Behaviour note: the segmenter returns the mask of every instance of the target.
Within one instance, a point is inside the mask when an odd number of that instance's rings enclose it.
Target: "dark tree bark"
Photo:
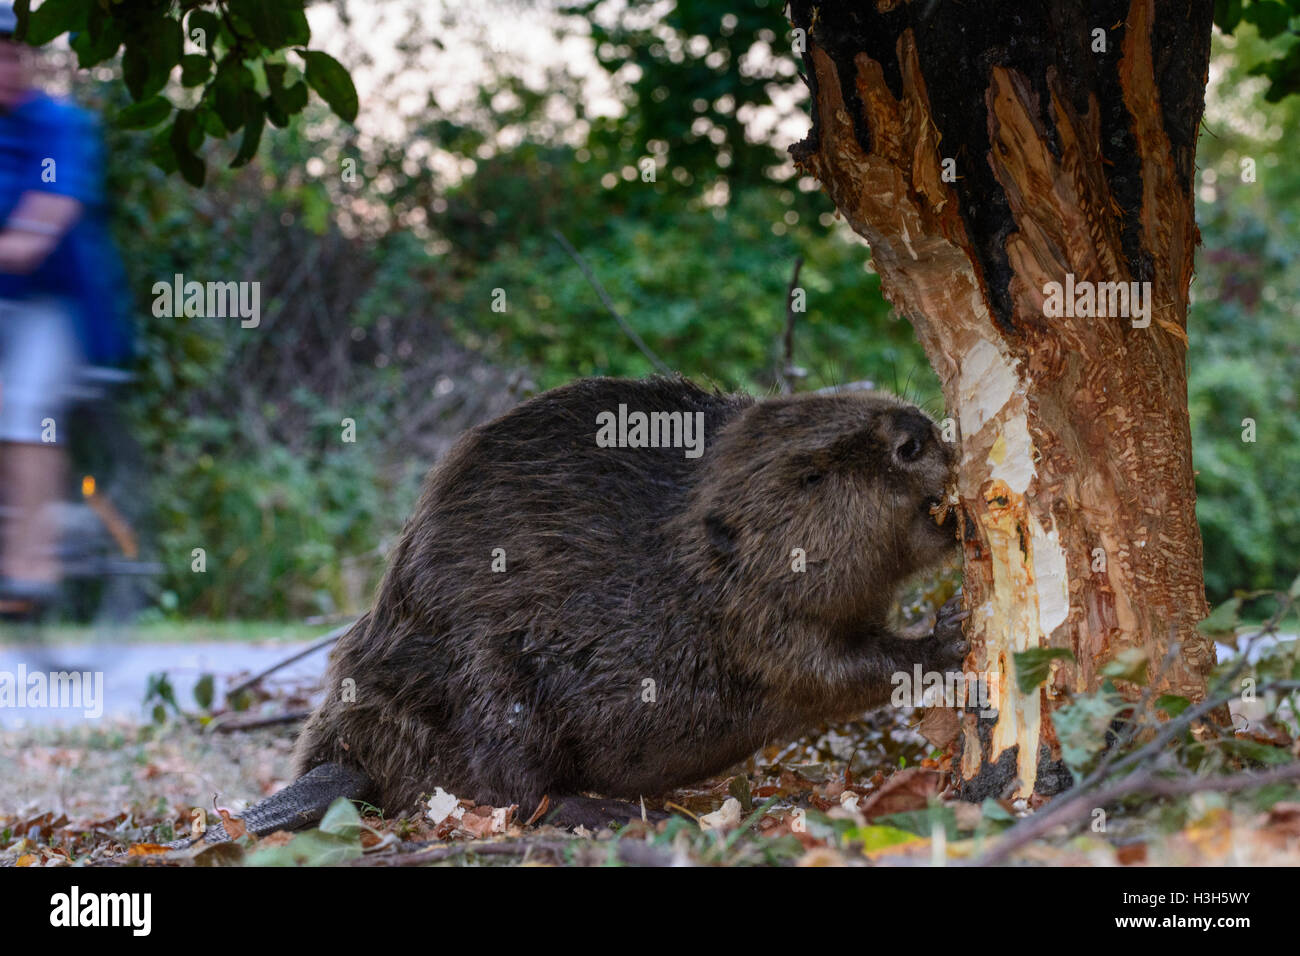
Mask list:
[[[1095,689],[1102,664],[1128,648],[1141,648],[1154,675],[1175,640],[1181,649],[1158,679],[1162,691],[1201,698],[1215,652],[1194,626],[1206,613],[1186,396],[1186,312],[1197,232],[1193,202],[1194,159],[1208,67],[1212,10],[1210,0],[1071,2],[1064,0],[792,2],[792,17],[812,93],[813,130],[792,152],[799,166],[818,178],[850,225],[869,241],[886,296],[912,324],[941,380],[963,449],[957,491],[964,516],[965,590],[973,649],[968,668],[1002,675],[991,750],[965,746],[961,773],[969,780],[989,760],[1014,750],[1022,793],[1033,791],[1039,745],[1057,746],[1049,713],[1062,693]],[[1149,315],[1111,298],[1106,315],[1056,315],[1049,284],[1150,283]],[[1037,693],[1020,694],[1012,677],[1012,653],[1039,646],[1066,647],[1074,654]],[[974,716],[967,716],[966,741],[974,741]]]

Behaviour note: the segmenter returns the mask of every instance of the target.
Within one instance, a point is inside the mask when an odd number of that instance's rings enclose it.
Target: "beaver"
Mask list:
[[[624,799],[657,794],[715,775],[771,742],[792,739],[823,720],[849,717],[887,702],[894,673],[957,669],[967,651],[955,605],[946,605],[932,636],[910,640],[890,631],[886,620],[901,582],[956,549],[955,521],[942,506],[956,456],[931,419],[914,406],[886,393],[809,394],[762,399],[702,389],[682,377],[641,380],[584,379],[538,395],[498,419],[468,431],[428,477],[370,609],[337,644],[325,679],[327,695],[302,730],[294,752],[300,779],[243,815],[253,832],[306,824],[340,796],[371,801],[391,813],[408,811],[436,787],[495,806],[517,804],[526,813],[548,797],[579,808],[584,793]]]

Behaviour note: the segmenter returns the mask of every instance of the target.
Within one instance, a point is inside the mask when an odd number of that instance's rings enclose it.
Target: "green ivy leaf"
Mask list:
[[[287,125],[289,117],[305,108],[308,98],[308,89],[305,83],[300,80],[286,88],[284,82],[288,68],[282,64],[267,64],[265,69],[269,94],[264,103],[266,114],[275,125],[282,127]]]
[[[122,62],[124,79],[133,99],[138,101],[161,91],[166,83],[172,68],[179,63],[182,52],[182,41],[179,21],[161,15],[135,28],[126,36],[126,45]]]
[[[264,126],[264,111],[260,100],[254,93],[251,103],[246,106],[247,113],[244,124],[244,135],[239,148],[230,165],[233,169],[247,164],[257,152]]]
[[[35,46],[44,45],[64,33],[87,29],[95,0],[45,0],[37,10],[29,15],[24,41]]]
[[[1242,18],[1243,5],[1241,0],[1215,0],[1213,18],[1215,24],[1226,34],[1232,33]]]
[[[1022,694],[1029,694],[1046,680],[1050,673],[1052,660],[1061,659],[1073,661],[1075,657],[1070,650],[1063,648],[1042,647],[1030,649],[1013,654],[1014,666],[1018,688]]]
[[[318,93],[338,116],[348,122],[354,122],[358,109],[358,97],[352,81],[345,68],[331,56],[319,51],[300,51],[306,63],[305,77],[307,84]]]
[[[207,82],[211,74],[211,62],[206,56],[198,54],[185,54],[181,60],[181,81],[184,87],[196,87]]]
[[[1081,779],[1091,759],[1105,747],[1107,732],[1116,715],[1125,704],[1122,698],[1104,691],[1080,696],[1053,712],[1052,719],[1061,748],[1062,759],[1077,781]]]
[[[91,15],[87,29],[78,33],[71,38],[70,45],[77,54],[79,66],[84,69],[105,61],[115,56],[123,40],[123,32],[120,18],[114,17],[107,13],[100,6],[95,6]]]
[[[173,151],[177,167],[186,181],[197,188],[202,186],[205,180],[206,170],[204,162],[195,152],[194,138],[197,133],[200,143],[203,134],[196,121],[194,111],[179,111],[170,129],[169,142]]]
[[[289,117],[284,113],[270,96],[263,99],[262,106],[267,120],[277,127],[282,128],[288,125]]]
[[[304,46],[310,41],[310,29],[301,2],[296,4],[289,0],[227,0],[228,10],[249,26],[258,42],[271,51],[288,46]]]
[[[1289,763],[1293,758],[1289,751],[1285,748],[1274,746],[1244,737],[1232,737],[1220,741],[1220,748],[1226,752],[1238,755],[1265,765],[1277,765]]]
[[[168,175],[177,171],[177,165],[174,151],[170,143],[171,126],[160,129],[151,140],[148,152],[150,160],[162,171]]]
[[[340,865],[363,856],[363,850],[359,840],[342,838],[319,830],[311,830],[294,835],[289,842],[281,846],[255,848],[244,858],[247,866],[325,866]]]
[[[1176,695],[1161,695],[1155,702],[1156,709],[1165,711],[1172,718],[1177,717],[1185,711],[1190,704],[1190,700],[1188,698]]]
[[[859,843],[863,853],[869,853],[893,846],[920,841],[921,837],[909,831],[889,826],[870,825],[849,829],[844,835],[844,843]]]
[[[193,692],[196,703],[205,711],[211,709],[214,698],[214,678],[212,674],[204,673],[196,683]]]
[[[249,100],[245,93],[255,90],[255,79],[251,70],[229,54],[217,67],[216,77],[205,95],[210,95],[214,109],[228,131],[233,132],[241,128],[248,117]]]
[[[346,798],[338,798],[331,804],[321,822],[319,828],[322,832],[329,833],[337,836],[355,838],[359,836],[362,826],[361,817],[354,803]]]
[[[1262,39],[1273,39],[1287,29],[1291,15],[1290,9],[1275,0],[1256,0],[1250,6],[1245,8],[1242,13],[1243,19],[1254,24]]]
[[[1235,636],[1235,629],[1239,622],[1239,614],[1242,603],[1242,597],[1234,597],[1216,607],[1216,609],[1196,626],[1201,633],[1212,637]]]
[[[1270,78],[1270,86],[1265,95],[1265,101],[1272,103],[1279,102],[1292,92],[1300,88],[1300,44],[1292,45],[1284,57],[1277,58],[1260,63],[1249,71],[1249,75],[1261,75]]]
[[[284,89],[279,102],[287,114],[294,114],[301,111],[306,107],[308,100],[308,88],[305,82],[299,80]]]
[[[927,838],[932,836],[936,827],[942,829],[949,840],[959,839],[959,829],[954,811],[949,807],[933,804],[922,810],[905,811],[882,816],[873,821],[874,823],[906,831]]]
[[[116,125],[124,129],[143,129],[150,128],[164,121],[172,113],[172,104],[164,97],[157,95],[129,105],[119,111],[116,117]]]
[[[174,689],[165,671],[148,675],[146,689],[146,702],[156,699],[161,702],[159,706],[163,704],[169,705],[176,710],[180,710],[175,698]]]
[[[1114,658],[1102,666],[1100,673],[1105,676],[1128,681],[1141,685],[1145,685],[1147,681],[1147,670],[1149,661],[1145,652],[1139,648],[1127,648],[1118,653]]]

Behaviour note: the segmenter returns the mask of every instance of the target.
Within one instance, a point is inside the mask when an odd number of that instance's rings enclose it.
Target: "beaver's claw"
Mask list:
[[[931,643],[932,662],[934,669],[944,671],[961,669],[962,664],[970,649],[969,643],[963,633],[962,622],[970,616],[970,612],[961,610],[962,596],[960,591],[939,609],[933,633],[929,639]]]

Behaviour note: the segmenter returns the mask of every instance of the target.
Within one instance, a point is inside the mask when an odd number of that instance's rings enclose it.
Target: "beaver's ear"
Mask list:
[[[715,512],[706,516],[704,520],[706,538],[714,549],[723,554],[731,554],[735,549],[736,545],[734,532],[719,514]]]

